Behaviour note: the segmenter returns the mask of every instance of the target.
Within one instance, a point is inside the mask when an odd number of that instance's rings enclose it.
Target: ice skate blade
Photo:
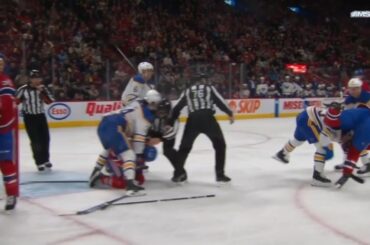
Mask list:
[[[285,164],[289,164],[289,162],[285,162],[279,158],[275,155],[273,156],[272,157],[272,158],[280,162],[281,163]]]
[[[146,195],[145,190],[138,191],[134,191],[130,190],[128,191],[126,191],[126,195],[129,196],[139,196]]]
[[[317,187],[328,188],[333,186],[334,185],[330,182],[331,183],[324,183],[320,181],[318,181],[314,179],[311,181],[311,186]]]

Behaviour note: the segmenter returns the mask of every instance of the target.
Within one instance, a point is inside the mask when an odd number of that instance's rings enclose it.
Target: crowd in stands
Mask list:
[[[176,98],[189,81],[194,73],[206,71],[209,75],[209,81],[217,87],[226,98],[275,97],[322,97],[337,96],[342,92],[346,82],[358,68],[370,68],[370,56],[369,29],[365,23],[351,19],[335,9],[338,4],[334,1],[329,1],[332,12],[323,14],[315,4],[310,6],[314,14],[307,16],[298,15],[289,9],[282,0],[274,1],[255,1],[246,11],[230,7],[220,0],[185,1],[175,0],[134,0],[130,1],[108,0],[68,0],[64,1],[50,0],[12,0],[0,7],[0,36],[1,52],[6,55],[8,63],[7,71],[19,87],[27,80],[27,70],[34,68],[40,69],[44,77],[44,81],[52,90],[58,100],[88,100],[119,99],[127,81],[136,71],[118,54],[116,47],[120,48],[134,65],[144,60],[154,63],[155,68],[155,81],[159,90],[172,99]],[[300,63],[308,65],[307,73],[297,74],[285,68],[288,63]]]

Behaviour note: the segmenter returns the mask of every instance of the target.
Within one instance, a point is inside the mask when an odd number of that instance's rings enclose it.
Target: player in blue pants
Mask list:
[[[301,145],[306,141],[310,144],[314,144],[316,149],[314,156],[314,169],[313,176],[312,185],[317,186],[331,186],[331,180],[324,176],[324,170],[325,162],[333,157],[332,145],[328,145],[327,147],[323,147],[319,141],[321,132],[323,128],[323,122],[325,111],[323,108],[313,106],[309,106],[305,110],[298,115],[296,119],[296,126],[293,139],[290,139],[285,145],[274,157],[275,159],[280,161],[284,163],[289,163],[289,156],[292,151],[297,147]]]

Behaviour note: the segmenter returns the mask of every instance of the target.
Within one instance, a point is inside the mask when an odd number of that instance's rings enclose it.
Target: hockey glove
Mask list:
[[[326,160],[331,160],[333,158],[334,154],[333,150],[331,149],[329,148],[331,147],[323,147],[323,148],[325,151],[325,160],[328,161]]]

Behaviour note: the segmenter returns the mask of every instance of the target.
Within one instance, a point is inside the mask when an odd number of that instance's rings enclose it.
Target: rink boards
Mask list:
[[[235,119],[242,119],[264,118],[283,117],[290,117],[296,115],[306,107],[312,105],[322,106],[321,105],[337,99],[338,98],[311,98],[307,99],[301,98],[290,98],[286,99],[235,99],[227,100],[230,107],[235,113]],[[121,108],[121,101],[85,101],[83,102],[56,102],[45,107],[45,111],[47,116],[50,127],[68,127],[91,126],[96,126],[103,115],[110,112]],[[228,118],[223,112],[216,108],[216,118],[219,120],[227,120]],[[186,121],[187,109],[185,108],[181,114],[181,121]],[[23,121],[20,114],[20,127],[24,129]]]

